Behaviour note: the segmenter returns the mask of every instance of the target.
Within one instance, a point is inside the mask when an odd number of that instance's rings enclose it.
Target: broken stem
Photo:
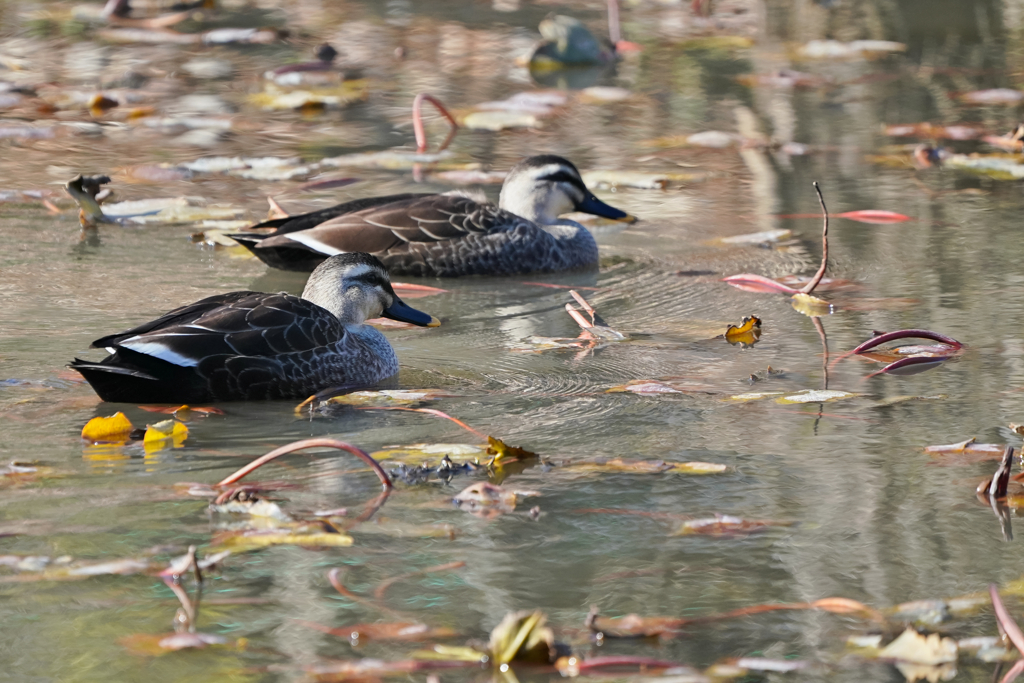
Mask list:
[[[362,460],[371,467],[387,490],[393,487],[391,479],[376,460],[364,451],[350,444],[337,440],[325,438],[312,438],[289,443],[258,458],[218,483],[217,486],[227,486],[235,483],[259,467],[283,455],[308,448],[321,447],[332,448],[349,452]]]
[[[610,41],[613,47],[618,45],[621,39],[621,34],[619,13],[618,0],[607,0],[608,26]]]
[[[829,217],[823,196],[818,182],[814,180],[813,185],[817,194],[822,209],[823,217],[822,258],[820,266],[816,274],[809,283],[799,290],[800,293],[811,294],[823,277],[826,271],[828,256],[828,235]]]
[[[412,109],[412,116],[415,138],[417,146],[417,153],[425,153],[428,147],[421,111],[423,101],[428,101],[450,122],[451,128],[448,136],[438,149],[438,153],[444,151],[451,142],[459,127],[457,122],[444,105],[438,99],[427,93],[420,93],[415,97]]]

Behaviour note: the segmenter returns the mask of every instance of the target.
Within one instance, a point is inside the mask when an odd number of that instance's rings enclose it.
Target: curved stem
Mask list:
[[[930,364],[937,364],[946,361],[950,357],[944,356],[910,356],[896,361],[866,376],[864,379],[870,379],[882,374],[888,374],[893,372],[913,365]]]
[[[744,274],[734,275],[722,278],[723,281],[742,289],[745,285],[758,286],[764,289],[750,291],[776,291],[791,295],[794,295],[802,291],[793,288],[761,275],[745,273]]]
[[[1022,655],[1024,653],[1024,634],[1006,609],[999,595],[997,586],[994,584],[989,584],[989,591],[998,624],[1002,630]]]
[[[434,415],[452,421],[468,431],[486,440],[488,436],[457,419],[439,410],[426,408],[414,408],[394,406],[386,407],[359,407],[358,410],[392,410],[424,413]]]
[[[822,258],[820,266],[817,272],[810,282],[799,291],[805,294],[811,294],[823,277],[826,271],[828,256],[828,237],[829,217],[823,196],[818,182],[814,181],[813,185],[817,194],[822,210],[824,223],[823,228]]]
[[[308,448],[321,447],[333,448],[351,453],[362,460],[371,467],[386,489],[394,487],[390,478],[377,461],[364,451],[350,444],[337,440],[325,438],[311,438],[290,443],[276,449],[258,458],[218,483],[217,486],[227,486],[238,481],[259,467],[283,455]]]
[[[414,100],[412,108],[412,118],[415,137],[418,153],[425,153],[428,147],[421,111],[423,101],[428,101],[451,123],[451,129],[448,136],[439,148],[438,153],[446,149],[451,142],[459,127],[455,119],[438,99],[427,93],[418,93]]]
[[[849,353],[854,354],[859,354],[885,343],[898,339],[911,338],[917,338],[933,340],[954,347],[956,350],[962,348],[963,344],[952,338],[932,331],[920,329],[906,329],[879,335],[865,342],[858,346]]]

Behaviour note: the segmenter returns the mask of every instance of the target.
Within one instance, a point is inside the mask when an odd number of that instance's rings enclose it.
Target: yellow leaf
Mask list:
[[[324,532],[303,534],[275,532],[242,535],[241,534],[225,538],[221,544],[224,548],[240,552],[278,545],[296,545],[304,547],[344,547],[351,546],[353,542],[352,537],[345,534]]]
[[[118,412],[114,415],[109,417],[96,417],[89,421],[82,430],[81,438],[93,442],[123,443],[127,441],[133,426],[126,416],[122,412]]]
[[[751,346],[759,340],[761,333],[761,319],[755,316],[749,316],[743,318],[739,326],[730,325],[727,329],[724,335],[726,340],[731,344],[740,344],[743,346]]]
[[[794,310],[810,317],[819,317],[823,315],[830,315],[835,311],[835,307],[828,302],[812,295],[800,292],[794,295],[791,300]]]
[[[188,436],[188,429],[186,425],[174,419],[162,421],[153,425],[148,425],[144,437],[144,447],[147,452],[158,450],[169,446],[175,448],[180,447]]]
[[[521,461],[536,458],[537,454],[519,447],[509,446],[499,439],[494,437],[487,436],[489,445],[488,453],[495,455],[491,463],[495,465],[505,462],[514,461]]]
[[[459,661],[478,662],[486,661],[488,654],[469,647],[459,646],[434,645],[431,650],[420,650],[414,651],[411,655],[412,659],[441,660],[450,661],[455,660]]]

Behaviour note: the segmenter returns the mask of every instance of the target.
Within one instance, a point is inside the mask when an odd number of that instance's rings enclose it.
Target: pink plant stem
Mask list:
[[[581,672],[613,667],[632,666],[653,669],[666,669],[678,667],[678,663],[637,656],[603,656],[578,661],[576,667]]]
[[[829,218],[827,210],[819,184],[816,180],[813,185],[817,194],[822,210],[824,223],[823,228],[822,260],[818,271],[809,283],[799,290],[800,293],[811,294],[823,277],[827,269],[828,251],[828,236]]]
[[[1007,610],[999,595],[997,586],[994,584],[989,584],[989,591],[998,624],[1009,639],[1023,656],[1024,654],[1024,634]]]
[[[583,330],[587,330],[593,327],[594,325],[586,320],[577,310],[573,308],[571,304],[566,304],[565,308],[567,312],[577,323]]]
[[[450,133],[437,151],[440,152],[447,148],[459,127],[455,119],[438,99],[427,93],[419,93],[414,100],[412,111],[413,126],[418,153],[425,153],[428,147],[421,111],[423,101],[428,101],[448,120],[451,125]]]
[[[852,354],[859,354],[885,343],[899,339],[912,338],[928,339],[952,346],[956,349],[962,348],[963,344],[952,338],[932,331],[920,329],[905,329],[879,335],[861,344],[850,352]]]
[[[939,363],[947,360],[947,357],[938,356],[911,356],[896,361],[887,365],[881,369],[867,375],[864,379],[870,379],[882,374],[887,374],[892,372],[909,366],[930,363]]]
[[[744,273],[723,278],[722,281],[730,283],[736,282],[737,283],[749,282],[763,286],[770,289],[791,295],[795,295],[801,291],[788,286],[766,277],[760,275]]]
[[[322,447],[333,448],[351,453],[362,460],[371,467],[382,483],[385,489],[393,488],[390,478],[377,461],[364,451],[350,444],[337,440],[325,438],[311,438],[290,443],[276,449],[258,458],[221,481],[216,485],[221,487],[230,485],[238,481],[259,467],[283,455],[308,448]]]
[[[1014,665],[1001,680],[1000,683],[1011,683],[1019,677],[1021,673],[1024,673],[1024,658],[1016,661]]]

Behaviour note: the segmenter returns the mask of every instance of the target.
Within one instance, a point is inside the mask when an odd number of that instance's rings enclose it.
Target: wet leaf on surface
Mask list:
[[[397,390],[359,391],[332,397],[320,403],[322,405],[326,404],[364,406],[383,405],[412,405],[445,397],[449,397],[453,395],[439,390],[425,389],[423,390]]]
[[[493,456],[490,464],[495,465],[501,465],[509,462],[524,461],[538,458],[536,453],[524,449],[520,447],[507,445],[504,441],[495,437],[489,436],[487,438],[489,446],[486,453]]]
[[[896,52],[904,52],[908,47],[904,44],[890,41],[876,40],[858,40],[847,43],[834,40],[812,40],[797,49],[797,55],[809,59],[844,59],[877,57]]]
[[[726,330],[724,336],[727,342],[734,345],[738,344],[745,348],[752,347],[760,339],[761,333],[761,319],[756,316],[748,316],[743,318],[739,326],[730,325]]]
[[[730,396],[725,400],[736,402],[747,402],[756,401],[768,398],[774,398],[783,396],[786,392],[778,391],[765,391],[763,392],[747,392],[740,394]]]
[[[146,451],[150,452],[169,447],[178,448],[182,446],[188,435],[188,429],[185,424],[175,419],[161,421],[152,425],[147,425],[143,440]]]
[[[1006,88],[997,88],[993,89],[979,90],[960,94],[957,99],[967,104],[982,105],[1011,105],[1020,103],[1024,98],[1024,91]]]
[[[956,662],[958,658],[958,650],[956,641],[951,638],[943,637],[936,633],[925,635],[918,633],[914,628],[907,628],[902,634],[880,651],[879,658],[925,665],[933,665]]]
[[[453,503],[462,510],[489,518],[504,513],[513,512],[520,498],[538,496],[538,492],[527,490],[516,490],[505,488],[486,482],[478,482],[464,489],[453,498]]]
[[[835,390],[805,390],[798,393],[776,399],[776,403],[787,404],[797,404],[816,403],[833,402],[857,397],[861,394]]]
[[[800,313],[810,317],[819,317],[825,315],[829,315],[835,312],[835,306],[829,302],[809,294],[798,292],[791,297],[791,304],[793,309]]]
[[[631,393],[645,395],[674,394],[681,394],[685,392],[657,380],[632,380],[624,384],[614,386],[606,390],[606,393]]]
[[[755,245],[770,244],[781,241],[790,239],[793,235],[792,230],[784,229],[778,229],[721,238],[717,240],[720,243],[732,245]]]
[[[788,523],[765,520],[749,520],[729,515],[717,514],[713,517],[685,521],[672,535],[677,536],[699,535],[717,537],[726,537],[750,534],[762,532],[774,526],[789,526]]]
[[[237,552],[244,552],[279,545],[294,545],[311,548],[346,547],[353,545],[353,537],[340,533],[315,532],[311,533],[268,531],[246,531],[244,532],[219,535],[214,539],[216,544],[223,548]]]
[[[137,655],[156,656],[184,649],[201,649],[211,645],[229,645],[228,639],[218,635],[212,634],[183,632],[170,634],[137,634],[121,638],[118,642],[130,652]]]
[[[405,446],[394,446],[370,453],[374,458],[381,462],[394,461],[415,465],[427,460],[431,460],[446,457],[457,463],[462,463],[486,460],[488,455],[489,447],[480,445],[460,444],[428,444],[424,443]]]
[[[122,412],[117,412],[113,416],[92,418],[84,427],[81,434],[82,439],[95,443],[127,443],[130,434],[134,428],[132,424]]]

